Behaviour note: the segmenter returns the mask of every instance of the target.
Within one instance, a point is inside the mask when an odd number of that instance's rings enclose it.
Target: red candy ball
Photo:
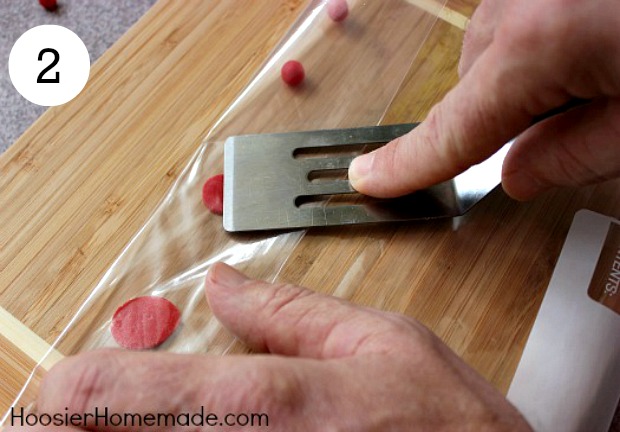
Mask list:
[[[327,11],[328,15],[332,20],[336,22],[340,22],[344,20],[348,15],[349,10],[348,5],[346,0],[328,0],[327,7]]]
[[[290,60],[283,65],[281,69],[281,76],[283,81],[290,86],[294,87],[299,85],[305,78],[305,74],[304,69],[301,63],[295,60]]]
[[[39,0],[40,5],[49,11],[55,11],[57,8],[57,1],[55,0]]]
[[[224,196],[223,188],[224,178],[223,174],[219,174],[208,179],[204,184],[202,191],[203,204],[214,214],[223,215],[223,194]]]
[[[113,317],[111,327],[111,333],[117,343],[121,346],[128,349],[146,349],[153,348],[163,343],[175,331],[180,319],[180,313],[174,304],[164,298],[153,296],[144,296],[132,299],[118,308]]]

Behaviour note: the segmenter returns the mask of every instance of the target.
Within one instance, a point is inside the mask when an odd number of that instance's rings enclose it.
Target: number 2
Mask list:
[[[54,78],[43,78],[43,76],[55,66],[59,63],[59,53],[55,49],[49,48],[43,48],[39,53],[38,58],[39,62],[43,60],[43,55],[46,53],[50,53],[54,55],[53,61],[46,67],[40,73],[37,78],[37,83],[60,83],[59,72],[56,72]]]

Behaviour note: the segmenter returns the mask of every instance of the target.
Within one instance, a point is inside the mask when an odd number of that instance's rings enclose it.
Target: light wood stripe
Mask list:
[[[59,361],[63,358],[63,355],[2,307],[0,307],[0,333],[25,354],[44,369],[48,370]]]
[[[406,0],[407,2],[435,15],[442,20],[465,31],[469,23],[470,19],[458,12],[448,8],[434,0]]]

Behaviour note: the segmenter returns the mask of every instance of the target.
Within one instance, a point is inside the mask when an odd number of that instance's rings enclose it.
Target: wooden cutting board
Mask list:
[[[93,66],[89,83],[79,98],[64,106],[48,110],[0,159],[0,322],[3,330],[0,339],[0,414],[5,412],[21,388],[41,351],[60,334],[86,296],[162,198],[212,125],[243,88],[305,5],[303,0],[259,2],[249,1],[161,0]],[[280,278],[378,308],[401,312],[417,318],[438,334],[446,343],[503,392],[507,390],[575,211],[583,207],[617,217],[620,213],[619,182],[612,182],[594,187],[555,192],[528,204],[514,203],[498,189],[462,220],[372,227],[312,229],[296,247]],[[471,15],[478,0],[450,0],[414,63],[404,85],[385,116],[384,124],[420,120],[457,81],[456,71],[466,18]],[[432,7],[431,1],[419,0],[420,5]],[[350,272],[356,265],[365,271]]]

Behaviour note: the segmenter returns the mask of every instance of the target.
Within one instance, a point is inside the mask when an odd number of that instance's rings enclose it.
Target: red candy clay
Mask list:
[[[223,173],[210,178],[204,183],[202,192],[203,202],[206,207],[214,214],[223,215],[223,186],[224,178]]]
[[[130,300],[117,309],[112,319],[111,332],[116,342],[121,346],[128,349],[147,349],[155,347],[163,343],[175,330],[180,320],[180,312],[174,304],[164,298],[153,296],[144,296]]]
[[[304,69],[302,65],[299,61],[294,60],[290,60],[283,65],[281,69],[281,76],[283,81],[290,86],[294,87],[299,85],[303,81],[305,77],[305,73]]]
[[[55,0],[39,0],[40,5],[49,11],[55,11],[57,8],[57,1]]]
[[[344,20],[348,15],[349,10],[348,5],[346,0],[328,0],[327,7],[327,11],[328,15],[332,20],[336,22],[340,22]]]

